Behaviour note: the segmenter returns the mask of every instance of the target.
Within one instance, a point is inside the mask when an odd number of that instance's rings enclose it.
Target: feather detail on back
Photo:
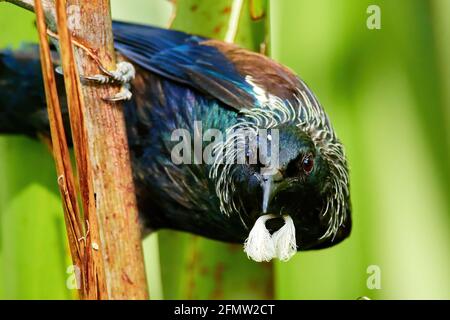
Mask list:
[[[216,40],[190,35],[182,32],[120,22],[114,22],[113,27],[116,49],[128,59],[143,68],[166,78],[189,86],[205,94],[210,95],[236,110],[250,109],[261,105],[261,94],[276,96],[281,99],[292,100],[302,84],[292,71],[278,63],[262,55],[241,48],[235,45]],[[255,82],[264,92],[255,93],[254,86]],[[249,77],[253,82],[248,82]]]

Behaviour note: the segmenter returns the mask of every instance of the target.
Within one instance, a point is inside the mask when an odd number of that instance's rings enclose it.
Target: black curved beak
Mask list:
[[[272,200],[278,191],[277,190],[281,181],[282,181],[282,177],[281,173],[277,170],[274,174],[263,175],[262,190],[263,188],[262,210],[262,215],[269,213],[275,214],[276,215],[280,215],[279,217],[273,218],[266,221],[265,225],[270,234],[272,234],[280,229],[286,223],[282,217],[280,212],[268,212],[271,204]]]
[[[263,193],[262,206],[262,214],[266,214],[272,200],[277,191],[279,183],[281,182],[283,177],[280,171],[276,170],[275,172],[271,172],[266,174],[262,174],[263,179],[262,186]],[[281,214],[278,212],[272,212],[275,214]]]

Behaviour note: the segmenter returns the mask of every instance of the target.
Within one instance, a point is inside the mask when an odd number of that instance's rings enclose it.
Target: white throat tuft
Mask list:
[[[292,218],[288,215],[282,215],[285,223],[280,229],[271,235],[267,229],[265,224],[268,220],[279,217],[279,216],[272,214],[266,214],[258,218],[250,232],[248,237],[244,244],[244,250],[249,258],[257,262],[268,261],[277,258],[283,261],[288,261],[297,251],[295,231],[295,227]]]

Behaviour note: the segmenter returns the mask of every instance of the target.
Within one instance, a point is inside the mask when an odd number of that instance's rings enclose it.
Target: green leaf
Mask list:
[[[0,206],[0,298],[9,299],[71,299],[75,293],[67,289],[66,282],[69,275],[65,272],[71,264],[67,249],[64,221],[56,180],[53,161],[47,148],[37,141],[21,137],[0,137]],[[0,29],[5,30],[0,38],[0,47],[11,46],[18,46],[21,42],[30,41],[35,42],[37,37],[34,26],[34,15],[10,4],[0,3]]]
[[[272,263],[257,263],[249,260],[244,253],[241,245],[227,244],[180,232],[164,230],[159,232],[161,261],[162,261],[162,275],[165,295],[165,299],[269,299],[273,298]]]
[[[355,299],[363,295],[373,299],[448,299],[450,291],[449,191],[448,121],[449,100],[443,99],[443,92],[448,96],[448,87],[440,79],[449,77],[448,58],[448,22],[448,1],[427,2],[418,0],[381,1],[359,0],[336,1],[332,0],[286,0],[271,2],[272,51],[274,58],[296,71],[307,82],[323,105],[345,146],[350,166],[353,224],[351,238],[330,249],[298,254],[289,263],[276,263],[276,297],[284,299]],[[381,30],[369,30],[366,26],[368,5],[378,5],[381,10]],[[377,289],[366,285],[370,275],[367,271],[370,265],[379,266],[381,271],[381,288]],[[442,50],[439,56],[435,48]]]
[[[235,43],[241,46],[254,51],[260,51],[261,44],[263,44],[268,36],[267,19],[267,0],[221,0],[217,1],[197,0],[184,0],[176,2],[176,15],[172,25],[173,29],[181,30],[190,33]]]
[[[20,137],[15,138],[9,137],[0,139],[0,174],[2,178],[0,192],[0,262],[1,268],[0,279],[1,297],[8,299],[69,299],[73,297],[73,293],[67,288],[66,283],[69,276],[66,271],[71,264],[67,249],[64,221],[60,198],[57,190],[56,175],[50,154],[44,145],[36,141]]]

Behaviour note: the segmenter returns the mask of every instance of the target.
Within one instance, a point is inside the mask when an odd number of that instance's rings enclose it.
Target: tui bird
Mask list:
[[[351,213],[348,170],[343,146],[338,139],[326,114],[309,88],[289,69],[265,56],[223,42],[172,30],[121,22],[112,22],[118,60],[131,63],[135,70],[135,76],[130,83],[132,98],[124,103],[124,109],[133,171],[142,226],[147,231],[163,228],[182,230],[217,240],[243,244],[248,256],[257,261],[267,261],[275,257],[286,261],[298,250],[320,249],[335,245],[347,237],[351,229]],[[28,45],[17,51],[5,50],[0,53],[0,133],[50,135],[37,46]],[[227,137],[221,140],[216,135],[209,161],[204,161],[194,145],[194,152],[180,147],[180,141],[187,137],[200,137],[200,150],[205,149],[211,142],[200,134],[214,128]],[[267,166],[262,159],[251,161],[262,149],[266,151],[266,158],[277,158]],[[246,132],[253,145],[236,143],[242,132]],[[267,139],[277,143],[270,146],[259,134],[267,130]],[[192,147],[197,141],[188,141],[182,146]],[[63,79],[59,76],[58,87],[63,88]],[[192,161],[180,163],[179,158]],[[175,139],[177,132],[185,132]],[[67,108],[63,114],[67,119]],[[243,162],[237,161],[243,155]]]

